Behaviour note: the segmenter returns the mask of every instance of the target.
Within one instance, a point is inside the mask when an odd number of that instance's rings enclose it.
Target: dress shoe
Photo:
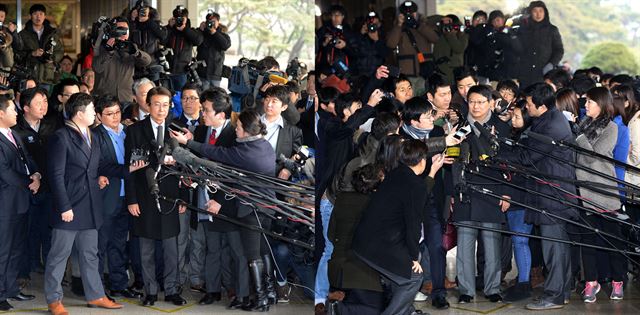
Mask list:
[[[213,293],[207,293],[199,300],[198,304],[203,305],[209,305],[213,303],[221,300],[221,294],[220,292],[217,292]]]
[[[65,309],[61,302],[62,301],[57,301],[50,304],[48,304],[48,308],[52,315],[69,315],[68,311]]]
[[[502,296],[499,294],[492,294],[485,297],[489,300],[489,301],[493,303],[502,302],[503,300]]]
[[[123,290],[114,290],[110,291],[112,297],[118,297],[133,298],[140,299],[143,295],[141,292],[135,291],[132,289],[125,289]]]
[[[450,305],[449,303],[444,296],[436,296],[432,301],[432,306],[439,310],[448,309]]]
[[[128,288],[131,290],[142,291],[144,288],[144,282],[141,280],[135,280],[133,284]]]
[[[9,298],[9,300],[16,301],[27,301],[35,299],[35,297],[36,296],[32,295],[25,294],[21,292],[14,296]]]
[[[187,304],[187,301],[178,294],[172,294],[174,295],[169,295],[165,296],[165,301],[173,303],[175,305],[179,306]]]
[[[206,288],[204,284],[199,284],[201,285],[192,285],[190,288],[190,289],[192,292],[196,292],[200,293],[207,294]]]
[[[8,303],[9,302],[5,300],[0,302],[0,311],[8,311],[12,309],[13,307],[12,305]]]
[[[458,301],[459,305],[460,304],[470,303],[473,299],[473,297],[468,295],[460,295]]]
[[[250,301],[248,297],[242,298],[242,299],[235,297],[233,298],[230,303],[227,307],[227,309],[233,309],[231,310],[240,309],[246,307],[250,304]]]
[[[105,297],[90,301],[86,305],[91,308],[96,308],[115,309],[119,309],[124,308],[122,304],[115,303],[105,296]]]
[[[154,304],[157,300],[157,295],[147,295],[144,299],[142,303],[143,306],[154,306]]]
[[[317,315],[327,315],[327,311],[324,303],[319,303],[315,305],[314,310],[314,314]]]

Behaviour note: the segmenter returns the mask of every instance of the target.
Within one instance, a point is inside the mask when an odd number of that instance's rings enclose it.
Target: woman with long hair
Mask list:
[[[616,144],[618,131],[617,126],[612,120],[614,113],[613,98],[609,90],[603,87],[596,87],[587,91],[585,108],[586,115],[580,123],[580,133],[576,139],[577,144],[583,148],[613,158],[613,151]],[[583,293],[583,299],[585,303],[592,303],[596,301],[596,295],[601,288],[598,282],[597,253],[594,248],[583,248],[583,266],[586,283]],[[599,212],[605,212],[614,213],[620,209],[621,205],[619,197],[594,191],[581,185],[580,193],[584,206]],[[623,281],[626,271],[626,261],[620,253],[608,252],[611,266],[612,290],[610,297],[613,301],[623,299]],[[615,177],[614,163],[592,156],[586,153],[579,153],[577,157],[577,163],[590,169]],[[596,214],[588,212],[583,214],[583,218],[590,226],[617,236],[622,237],[621,229],[619,225]],[[591,181],[616,187],[616,182],[600,177],[581,169],[576,169],[576,177],[578,181]],[[582,239],[584,243],[597,244],[603,241],[594,233],[585,233]],[[625,245],[613,240],[607,240],[616,248],[623,249]],[[607,192],[617,194],[617,190],[599,188]]]

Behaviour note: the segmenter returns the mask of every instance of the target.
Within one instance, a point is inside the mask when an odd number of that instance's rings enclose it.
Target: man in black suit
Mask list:
[[[238,226],[229,223],[206,215],[192,213],[192,227],[196,226],[196,233],[204,233],[206,248],[205,271],[206,295],[198,302],[203,305],[212,303],[221,299],[221,283],[224,283],[227,292],[233,290],[236,294],[236,298],[232,300],[230,307],[237,308],[242,304],[243,299],[249,295],[249,277],[246,258],[244,256],[243,249]],[[230,99],[225,90],[215,87],[202,93],[201,98],[204,125],[199,126],[195,129],[194,141],[216,146],[231,147],[235,144],[236,135],[235,128],[230,122],[231,112],[231,106]],[[220,192],[213,194],[206,193],[203,189],[198,189],[195,200],[198,207],[206,209],[208,200],[214,199],[221,204],[221,213],[229,216],[229,212],[234,209],[234,201],[225,199],[224,193]],[[233,266],[233,274],[237,275],[236,279],[221,280],[221,276],[232,274],[228,269]]]
[[[21,261],[19,278],[28,278],[31,271],[43,272],[45,260],[49,251],[51,239],[51,231],[48,217],[52,207],[52,198],[46,170],[46,164],[47,158],[46,147],[49,137],[62,126],[55,117],[45,117],[47,110],[47,91],[41,88],[30,88],[22,92],[21,97],[23,114],[18,116],[17,124],[13,128],[14,136],[24,142],[24,148],[33,158],[43,178],[38,193],[32,196],[29,208],[28,231],[29,238],[26,242],[26,249],[25,256]]]
[[[170,109],[172,93],[164,87],[157,87],[148,91],[146,101],[150,110],[149,117],[130,126],[127,130],[127,136],[125,140],[125,163],[130,163],[133,149],[151,150],[149,157],[149,166],[132,174],[125,182],[125,199],[130,213],[134,216],[132,234],[140,238],[140,249],[146,297],[143,302],[143,306],[152,306],[156,302],[159,289],[155,276],[156,265],[154,260],[156,239],[162,241],[164,260],[164,280],[165,300],[178,305],[183,305],[187,302],[179,295],[178,254],[177,237],[180,231],[179,213],[184,213],[187,208],[183,205],[178,205],[157,199],[150,191],[150,182],[159,166],[175,164],[175,160],[162,154],[168,144],[169,136],[167,118]],[[179,198],[179,179],[174,176],[158,178],[159,194],[171,198]]]
[[[14,136],[10,128],[16,124],[17,120],[16,107],[12,99],[0,95],[0,163],[2,170],[0,174],[0,203],[2,207],[0,211],[0,271],[0,311],[8,311],[13,307],[7,302],[9,298],[20,301],[33,299],[35,296],[22,294],[17,283],[18,267],[25,248],[27,221],[27,213],[30,201],[30,195],[38,192],[41,175],[37,171],[37,166],[30,156],[23,148],[22,140]]]
[[[68,259],[75,244],[78,251],[85,296],[89,306],[113,309],[124,307],[112,301],[106,297],[98,269],[98,230],[103,222],[101,198],[98,183],[98,174],[116,174],[116,170],[107,170],[100,162],[100,143],[93,140],[94,136],[88,127],[94,123],[95,113],[92,96],[82,93],[73,94],[65,105],[65,110],[70,119],[65,122],[65,126],[54,133],[48,144],[48,155],[47,168],[50,180],[54,203],[50,218],[52,229],[52,246],[47,258],[44,290],[49,309],[54,315],[67,313],[62,304],[63,292],[61,284]]]
[[[99,231],[98,245],[99,265],[100,274],[103,274],[104,259],[108,258],[110,293],[112,297],[140,298],[142,293],[127,288],[129,278],[127,274],[128,264],[127,241],[131,216],[128,212],[124,200],[125,193],[124,180],[130,173],[124,172],[122,177],[110,177],[100,176],[99,185],[102,193],[104,222]],[[124,168],[124,153],[125,128],[121,122],[121,109],[119,100],[113,95],[105,95],[96,100],[96,112],[101,124],[92,129],[96,135],[96,141],[100,142],[101,156],[104,162]]]

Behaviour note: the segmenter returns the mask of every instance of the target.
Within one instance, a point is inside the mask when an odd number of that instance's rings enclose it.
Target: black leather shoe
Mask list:
[[[113,290],[111,291],[111,295],[112,297],[116,297],[135,298],[139,299],[144,295],[140,292],[138,292],[131,289],[126,289],[122,290]]]
[[[27,301],[35,299],[35,297],[36,296],[32,295],[25,294],[21,292],[14,296],[9,298],[9,300],[16,301]]]
[[[129,288],[131,290],[142,291],[144,288],[144,282],[140,280],[136,280]]]
[[[248,306],[250,303],[248,297],[241,299],[234,297],[230,303],[227,307],[227,309],[231,309],[233,310]]]
[[[489,300],[489,301],[494,303],[498,302],[502,302],[503,300],[502,296],[499,294],[493,294],[485,297]]]
[[[460,304],[470,303],[473,299],[474,298],[468,295],[460,295],[458,301],[459,305]]]
[[[12,309],[14,307],[5,300],[0,302],[0,311],[8,311]]]
[[[175,305],[179,306],[187,304],[187,301],[178,294],[175,294],[171,295],[165,296],[165,301],[167,302],[171,302]]]
[[[440,310],[444,309],[448,309],[450,305],[446,298],[442,296],[439,296],[432,300],[432,307],[433,305],[436,309],[440,309]]]
[[[216,292],[214,293],[206,293],[203,297],[198,303],[198,304],[203,305],[209,305],[213,303],[221,300],[221,294],[220,292]]]
[[[154,304],[157,300],[157,295],[147,295],[144,299],[142,303],[143,306],[154,306]]]

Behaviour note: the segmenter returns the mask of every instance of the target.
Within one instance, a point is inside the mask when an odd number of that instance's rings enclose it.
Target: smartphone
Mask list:
[[[388,70],[389,77],[398,78],[399,78],[400,75],[400,71],[399,67],[388,65],[386,66]]]
[[[174,122],[173,122],[169,125],[169,129],[174,131],[177,132],[185,134],[184,133],[183,128],[178,125]]]
[[[465,138],[471,131],[471,126],[469,125],[465,125],[467,126],[462,127],[458,130],[456,132],[454,135],[454,138],[458,140],[461,140]]]

